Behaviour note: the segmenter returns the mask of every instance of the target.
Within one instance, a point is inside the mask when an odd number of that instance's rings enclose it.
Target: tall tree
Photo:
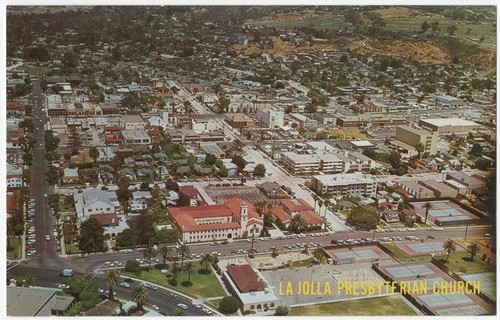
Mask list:
[[[117,285],[118,284],[120,280],[119,273],[116,269],[105,270],[103,280],[104,280],[104,284],[109,287],[109,297],[108,295],[109,300],[113,300],[113,286]]]
[[[161,244],[158,248],[157,250],[163,260],[163,264],[164,268],[166,264],[166,260],[171,256],[173,252],[173,249],[165,244]]]
[[[421,152],[422,154],[425,150],[425,146],[421,143],[418,143],[415,147],[415,148],[418,153],[418,159],[421,159]]]
[[[473,261],[475,256],[480,252],[480,248],[476,243],[472,243],[467,247],[468,249],[471,254],[471,261]]]
[[[143,310],[143,305],[147,302],[149,298],[149,294],[145,286],[134,286],[132,293],[132,300],[136,302],[137,303],[137,307],[139,310]]]
[[[456,251],[456,246],[455,242],[450,239],[449,239],[444,243],[443,247],[444,249],[447,253],[447,257],[446,262],[450,261],[449,260],[449,257],[451,253]]]
[[[152,247],[148,247],[144,250],[143,254],[144,258],[148,260],[148,270],[151,270],[151,263],[152,259],[156,257],[157,255],[157,250]]]
[[[68,146],[71,150],[71,154],[74,155],[78,154],[78,151],[82,144],[81,138],[80,134],[75,126],[73,126],[69,128]]]
[[[183,269],[183,273],[188,275],[188,281],[190,284],[190,278],[196,271],[196,269],[193,263],[194,262],[187,262],[186,265],[184,265]]]
[[[205,269],[208,274],[208,267],[213,260],[213,256],[209,253],[206,253],[202,255],[200,260],[200,264],[205,266]]]
[[[304,218],[301,214],[297,214],[291,218],[291,226],[292,230],[296,233],[300,233],[307,225],[307,224]]]
[[[82,223],[80,233],[79,248],[84,252],[89,253],[94,252],[103,251],[104,233],[104,228],[100,222],[95,218],[91,217]]]
[[[190,253],[190,248],[185,244],[183,244],[179,247],[178,252],[178,253],[181,257],[181,270],[183,267],[183,263],[184,257]]]
[[[425,215],[425,219],[424,224],[428,223],[427,222],[427,218],[428,218],[429,211],[433,209],[433,207],[432,203],[428,202],[422,207],[426,210]]]

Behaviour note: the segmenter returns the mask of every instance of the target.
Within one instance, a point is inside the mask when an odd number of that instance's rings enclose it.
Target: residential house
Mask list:
[[[63,171],[63,175],[62,179],[63,183],[74,183],[79,181],[80,180],[78,172],[78,168],[65,168]]]
[[[74,194],[75,208],[78,219],[84,219],[88,217],[93,214],[104,214],[115,213],[116,209],[119,205],[115,191],[102,190],[94,187],[85,189],[81,192]]]

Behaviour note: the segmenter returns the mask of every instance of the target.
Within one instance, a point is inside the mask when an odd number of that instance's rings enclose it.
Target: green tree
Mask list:
[[[97,158],[99,157],[99,150],[95,147],[91,147],[89,151],[89,156],[95,161],[93,162],[97,162]]]
[[[103,246],[104,238],[104,228],[100,222],[95,218],[91,217],[85,221],[81,225],[79,245],[80,250],[87,253],[96,252],[102,252],[104,248]]]
[[[148,260],[148,270],[151,270],[151,263],[152,259],[156,257],[157,255],[157,251],[152,247],[147,247],[143,252],[143,257]]]
[[[423,207],[426,211],[425,213],[425,217],[424,224],[428,223],[427,222],[427,218],[428,218],[429,211],[433,209],[433,207],[432,203],[428,202],[426,203],[425,203]]]
[[[136,302],[137,304],[137,308],[142,311],[143,309],[143,305],[148,302],[149,297],[149,293],[145,286],[134,286],[132,292],[132,300]]]
[[[475,243],[471,243],[467,248],[471,254],[471,258],[470,256],[471,261],[473,261],[475,256],[480,252],[480,247]]]
[[[214,165],[216,163],[217,159],[218,158],[214,155],[210,153],[208,153],[205,158],[205,163],[208,165]]]
[[[266,167],[262,164],[260,163],[256,165],[254,169],[254,175],[257,176],[265,176],[266,172]]]
[[[33,275],[29,273],[25,273],[25,274],[19,276],[15,278],[16,280],[16,285],[18,286],[25,287],[29,287],[36,286],[38,282],[38,279]]]
[[[163,229],[156,231],[153,243],[155,244],[176,243],[178,239],[178,234],[176,230],[174,229],[169,229],[163,228]]]
[[[456,25],[452,25],[447,27],[447,31],[450,36],[453,36],[458,29]]]
[[[289,308],[286,306],[285,306],[279,305],[281,306],[277,306],[277,308],[275,310],[274,316],[287,316],[289,312]]]
[[[421,159],[421,153],[425,151],[425,147],[422,143],[418,143],[415,147],[415,148],[418,153],[418,159]]]
[[[49,166],[48,170],[46,173],[47,182],[51,185],[57,185],[59,182],[60,178],[60,174],[59,169],[53,166]]]
[[[455,242],[450,239],[449,239],[444,243],[443,248],[447,253],[447,257],[446,261],[448,264],[449,258],[449,257],[451,253],[456,251],[456,246]]]
[[[192,283],[190,282],[190,278],[196,271],[196,269],[193,263],[194,262],[187,262],[185,266],[184,264],[183,271],[183,273],[188,275],[188,283]]]
[[[379,216],[377,212],[372,211],[357,207],[353,209],[346,220],[350,225],[362,230],[370,231],[371,230],[376,229],[379,220]]]
[[[491,165],[491,161],[487,159],[480,158],[475,161],[474,166],[476,168],[483,171],[488,170],[488,169]]]
[[[208,274],[209,272],[208,266],[212,263],[213,259],[213,257],[210,253],[206,253],[202,255],[200,260],[200,264],[205,266],[206,273]]]
[[[191,202],[190,198],[185,194],[181,192],[179,194],[179,200],[178,198],[176,207],[183,207],[190,206]]]
[[[138,261],[134,260],[127,260],[125,264],[125,266],[124,270],[127,272],[129,272],[137,275],[138,276],[140,275],[142,270]]]
[[[165,268],[166,264],[166,260],[173,254],[173,248],[168,246],[165,244],[161,244],[158,248],[158,252],[161,257],[162,257],[163,261],[163,265]]]
[[[183,261],[186,255],[188,255],[190,253],[190,249],[186,244],[182,244],[178,249],[178,253],[181,257],[181,270],[183,267]]]
[[[238,300],[232,296],[225,296],[220,302],[218,307],[219,311],[225,314],[230,314],[234,313],[238,310],[239,306]]]
[[[80,134],[75,126],[73,126],[69,128],[68,147],[72,150],[71,154],[74,155],[78,154],[79,151],[78,151],[82,144],[81,138]]]
[[[117,246],[122,248],[127,247],[135,247],[135,246],[137,242],[137,236],[135,232],[129,228],[125,228],[122,232],[118,233],[115,240],[116,240],[116,244]]]
[[[116,269],[105,270],[103,277],[104,284],[108,287],[109,287],[109,300],[113,300],[113,286],[117,285],[119,283],[120,279],[119,273]]]
[[[426,19],[421,25],[421,27],[422,33],[423,33],[427,32],[430,26],[428,22],[427,21]]]
[[[234,155],[232,158],[232,163],[233,163],[238,166],[239,169],[242,170],[244,169],[247,164],[247,163],[242,157],[238,155]]]
[[[297,214],[293,216],[290,223],[291,228],[294,233],[299,233],[307,226],[307,222],[306,222],[304,217],[300,214]]]
[[[478,157],[482,156],[483,150],[482,146],[480,144],[476,143],[474,143],[469,153],[474,156],[477,157]]]

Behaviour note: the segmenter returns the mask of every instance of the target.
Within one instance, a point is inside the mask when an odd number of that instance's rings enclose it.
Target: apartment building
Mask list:
[[[363,174],[359,173],[349,173],[347,174],[341,174],[319,175],[313,176],[312,183],[312,190],[321,196],[341,197],[342,196],[361,196],[372,197],[376,195],[377,183],[374,179],[369,178],[365,178]]]
[[[284,112],[282,111],[278,111],[270,109],[258,109],[256,115],[257,121],[262,123],[265,127],[273,129],[276,128],[280,128],[284,126]]]
[[[438,136],[437,133],[426,130],[414,128],[409,126],[401,126],[396,128],[396,139],[414,148],[419,144],[421,144],[425,147],[425,151],[432,155],[436,154],[437,150],[437,140]]]

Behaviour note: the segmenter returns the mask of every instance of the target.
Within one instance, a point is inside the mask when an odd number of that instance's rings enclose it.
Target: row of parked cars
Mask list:
[[[27,223],[28,221],[27,228],[28,226],[27,232],[27,236],[26,241],[27,245],[26,252],[27,256],[33,256],[37,251],[35,246],[37,241],[36,236],[35,222],[36,210],[36,206],[35,199],[31,198],[28,201],[28,216]]]

